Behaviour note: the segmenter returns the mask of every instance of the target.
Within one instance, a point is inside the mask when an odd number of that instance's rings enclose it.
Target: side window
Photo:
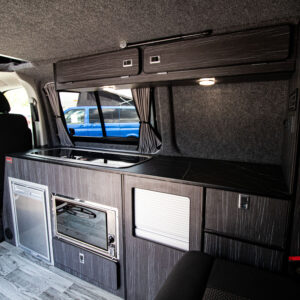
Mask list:
[[[70,110],[67,112],[65,114],[66,123],[69,125],[76,124],[84,124],[85,112],[83,109],[73,109],[75,110]]]
[[[115,108],[106,108],[104,107],[106,106],[102,107],[103,116],[104,120],[104,123],[118,123],[119,121],[119,112],[117,107]]]
[[[139,121],[139,119],[137,113],[135,109],[135,107],[122,107],[120,110],[120,123],[138,123]]]
[[[89,111],[89,123],[93,123],[92,124],[96,123],[100,123],[99,113],[97,108],[93,109],[90,108]]]
[[[96,91],[91,91],[73,92],[69,91],[59,92],[59,97],[69,133],[80,140],[81,137],[106,138],[131,138],[135,137],[138,138],[140,125],[131,91],[130,89],[116,89],[112,87],[104,87]],[[101,115],[103,115],[104,126],[101,126]],[[79,126],[83,124],[85,126]]]

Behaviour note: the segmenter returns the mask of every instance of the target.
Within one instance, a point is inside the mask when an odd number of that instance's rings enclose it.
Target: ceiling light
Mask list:
[[[216,81],[215,78],[202,78],[198,80],[199,85],[205,86],[209,86],[214,85]]]

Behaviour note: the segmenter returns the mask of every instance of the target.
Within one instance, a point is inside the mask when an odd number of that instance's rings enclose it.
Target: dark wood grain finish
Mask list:
[[[297,156],[299,140],[300,115],[299,100],[300,78],[300,47],[297,47],[295,55],[297,58],[296,65],[296,69],[291,78],[290,83],[289,90],[290,96],[287,102],[286,109],[286,118],[284,126],[282,149],[282,166],[287,185],[291,193],[295,191],[295,184],[297,164]],[[295,39],[294,43],[299,44],[300,33],[298,25],[295,35]],[[294,107],[292,105],[294,101]],[[298,40],[296,39],[298,36]]]
[[[206,193],[205,216],[205,229],[211,230],[216,232],[223,233],[230,236],[260,243],[272,246],[276,246],[284,248],[287,236],[289,210],[290,202],[282,200],[250,195],[250,199],[249,210],[238,209],[239,193],[236,193],[212,189],[207,189]]]
[[[283,73],[291,74],[295,68],[295,60],[292,58],[281,62],[270,62],[266,64],[254,64],[218,67],[214,68],[207,68],[191,70],[169,72],[165,74],[148,74],[142,73],[136,76],[131,76],[123,78],[119,77],[98,79],[96,80],[86,80],[73,82],[63,83],[56,82],[56,86],[57,90],[71,90],[78,91],[83,88],[89,88],[90,90],[94,90],[101,86],[116,85],[121,88],[130,88],[150,86],[154,87],[159,86],[187,84],[198,84],[197,80],[202,77],[215,77],[219,78],[237,76],[243,76],[250,75],[253,81],[255,78],[262,79],[261,74],[267,79],[270,73],[279,74]]]
[[[12,164],[6,164],[6,171],[5,192],[4,203],[4,228],[9,228],[14,234],[13,221],[11,215],[11,208],[7,177],[8,176],[48,186],[50,201],[51,199],[51,193],[54,193],[74,198],[77,198],[117,208],[119,217],[119,244],[120,262],[119,289],[113,292],[122,297],[124,296],[124,271],[123,248],[122,205],[121,182],[121,174],[105,173],[98,170],[92,170],[49,163],[23,159],[13,158]],[[52,223],[52,232],[54,236],[55,229]],[[15,240],[9,240],[6,238],[7,241],[14,244]]]
[[[208,254],[230,260],[255,266],[274,271],[281,271],[283,263],[284,253],[280,251],[265,248],[254,245],[249,244],[219,236],[207,233],[205,233],[204,238],[204,252]]]
[[[288,25],[278,26],[220,35],[204,38],[176,42],[165,44],[146,47],[144,51],[144,73],[166,72],[193,69],[243,64],[276,61],[287,59],[289,55],[290,29]],[[160,63],[150,64],[150,57],[160,55]]]
[[[126,275],[127,299],[154,299],[158,291],[172,269],[177,262],[182,256],[184,252],[146,240],[138,238],[133,235],[133,208],[132,189],[139,188],[160,192],[189,197],[190,201],[191,216],[190,223],[190,250],[199,250],[201,246],[201,222],[202,200],[202,188],[198,187],[172,183],[164,181],[154,180],[129,176],[124,176],[125,223],[126,255]]]
[[[295,178],[296,168],[299,133],[299,121],[300,115],[299,110],[300,112],[299,105],[300,105],[299,100],[299,90],[295,89],[291,95],[287,103],[287,108],[286,119],[284,129],[284,135],[282,155],[282,160],[283,170],[288,187],[290,192],[292,193],[294,189],[295,183],[294,184]],[[291,102],[295,101],[295,109],[291,109]]]
[[[58,267],[66,270],[71,269],[73,274],[79,275],[77,276],[99,286],[104,286],[110,290],[117,290],[118,286],[118,268],[117,263],[106,259],[100,256],[94,254],[90,252],[79,248],[54,238],[53,243],[54,265]],[[84,254],[84,264],[79,262],[79,254]]]
[[[127,49],[125,50],[100,54],[91,56],[62,61],[55,63],[55,69],[56,81],[61,83],[85,80],[89,80],[122,76],[137,75],[139,72],[139,54],[138,49]],[[123,60],[128,60],[132,58],[132,67],[123,67]]]

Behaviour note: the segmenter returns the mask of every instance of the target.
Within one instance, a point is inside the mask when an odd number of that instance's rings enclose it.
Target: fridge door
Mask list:
[[[17,241],[17,246],[19,246],[26,250],[30,251],[34,255],[40,257],[50,262],[50,254],[48,230],[46,198],[45,191],[14,183],[12,183],[12,187],[15,218],[15,225]]]

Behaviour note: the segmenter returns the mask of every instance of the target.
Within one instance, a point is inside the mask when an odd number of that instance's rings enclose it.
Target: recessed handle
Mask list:
[[[79,262],[82,264],[84,264],[85,260],[84,262],[84,254],[83,253],[79,253]]]
[[[123,67],[132,67],[133,66],[133,62],[132,59],[125,59],[127,60],[123,60]]]
[[[240,209],[247,210],[249,209],[250,200],[250,196],[248,195],[239,194],[238,208]]]
[[[160,56],[158,55],[154,56],[150,56],[150,64],[156,64],[160,63]]]

